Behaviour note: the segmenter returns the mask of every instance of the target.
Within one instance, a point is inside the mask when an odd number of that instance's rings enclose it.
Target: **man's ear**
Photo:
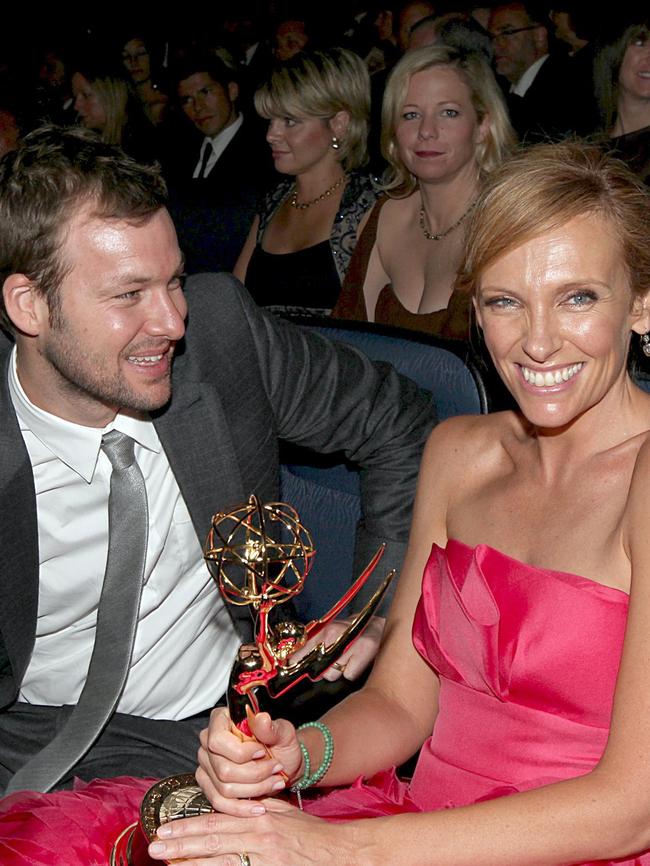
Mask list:
[[[5,307],[8,316],[18,331],[31,336],[37,336],[41,333],[43,326],[49,322],[49,309],[45,297],[37,289],[34,283],[25,274],[11,274],[5,281],[3,287],[3,295]]]
[[[227,90],[228,98],[231,103],[235,103],[239,96],[239,87],[237,83],[232,81],[227,84]]]

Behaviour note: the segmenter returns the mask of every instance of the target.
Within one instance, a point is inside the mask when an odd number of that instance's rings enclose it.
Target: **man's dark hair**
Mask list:
[[[171,69],[171,80],[175,88],[181,82],[195,74],[206,73],[225,90],[231,82],[238,83],[238,76],[236,70],[228,65],[221,57],[210,51],[204,51],[188,54]]]
[[[102,218],[144,222],[167,203],[167,190],[158,168],[139,164],[116,146],[103,143],[93,131],[80,128],[64,128],[48,125],[27,134],[16,150],[9,153],[0,161],[0,280],[2,285],[10,274],[21,273],[27,276],[47,300],[51,318],[55,319],[60,309],[58,289],[68,267],[59,254],[67,225],[75,210],[87,203],[92,207],[91,215]],[[2,299],[0,303],[0,324],[6,329],[13,330]]]

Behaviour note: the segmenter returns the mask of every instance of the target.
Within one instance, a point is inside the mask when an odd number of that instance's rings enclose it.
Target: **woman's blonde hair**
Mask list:
[[[345,170],[350,171],[367,163],[367,142],[370,107],[370,81],[367,69],[362,60],[353,52],[340,48],[333,48],[326,50],[314,50],[301,53],[275,68],[270,78],[255,94],[255,109],[264,118],[300,115],[328,120],[340,111],[348,112],[349,122],[346,134],[340,140],[337,155]]]
[[[106,117],[106,123],[100,134],[103,142],[110,144],[122,144],[124,131],[128,119],[127,108],[129,100],[129,87],[124,79],[108,75],[87,80],[101,103]]]
[[[619,242],[633,293],[642,294],[650,290],[650,194],[641,181],[620,161],[605,153],[596,145],[574,142],[564,142],[557,144],[542,144],[522,150],[491,175],[468,222],[463,260],[458,271],[455,288],[474,295],[478,290],[483,273],[497,259],[543,233],[559,228],[578,216],[594,214],[607,220]]]
[[[476,160],[481,175],[488,174],[498,166],[514,145],[516,140],[503,97],[490,67],[480,54],[437,45],[410,51],[401,59],[392,72],[386,86],[382,108],[382,125],[381,144],[382,152],[389,165],[385,175],[384,190],[396,197],[406,197],[416,188],[417,179],[405,165],[399,153],[396,131],[412,75],[440,66],[455,69],[469,89],[472,103],[480,124],[488,116],[488,129],[483,141],[477,145]]]

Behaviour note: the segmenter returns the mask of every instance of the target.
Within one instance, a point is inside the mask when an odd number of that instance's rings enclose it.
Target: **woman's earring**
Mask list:
[[[339,139],[335,136],[333,136],[331,141],[331,145],[332,149],[337,150],[340,148]]]
[[[647,332],[641,336],[641,347],[643,352],[646,357],[650,357],[650,332]]]

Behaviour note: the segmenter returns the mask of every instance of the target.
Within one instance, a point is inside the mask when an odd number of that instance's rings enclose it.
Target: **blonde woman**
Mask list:
[[[269,121],[267,137],[276,170],[287,177],[265,199],[234,269],[259,304],[283,311],[329,313],[336,302],[365,215],[376,200],[377,192],[369,175],[361,170],[367,159],[366,145],[370,97],[369,77],[365,66],[358,56],[340,47],[301,53],[276,69],[267,83],[254,95],[257,112]]]
[[[104,142],[119,145],[133,157],[145,162],[155,161],[154,128],[143,112],[121,71],[112,63],[101,58],[88,55],[77,60],[71,80],[75,108],[80,124],[99,133]]]
[[[499,164],[515,141],[505,104],[490,68],[479,54],[461,52],[442,45],[408,52],[392,72],[385,91],[382,114],[382,151],[390,166],[383,186],[386,196],[376,204],[353,259],[334,316],[401,326],[457,338],[468,337],[468,301],[452,294],[452,286],[463,251],[465,223],[475,205],[484,178]]]

